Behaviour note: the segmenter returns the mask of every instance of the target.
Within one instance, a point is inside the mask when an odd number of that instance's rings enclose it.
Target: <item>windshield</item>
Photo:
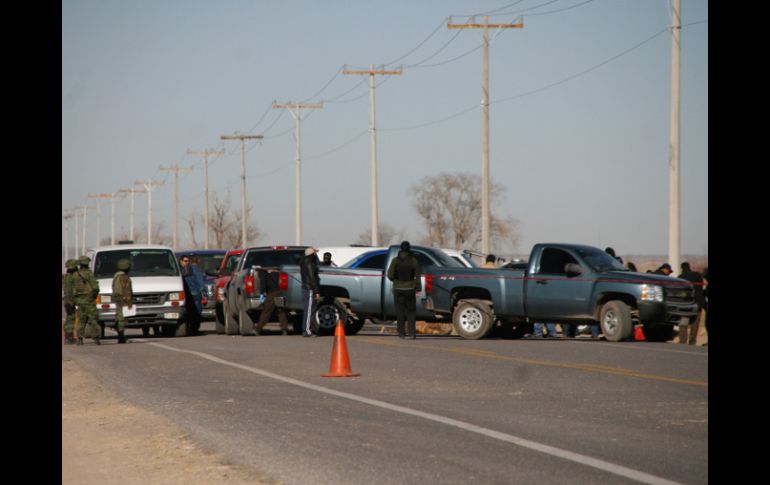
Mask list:
[[[197,257],[201,262],[197,263],[200,269],[206,274],[210,272],[217,273],[225,256],[225,252],[220,253],[208,253],[204,254],[192,253],[182,253],[178,256],[188,255],[194,263]]]
[[[296,250],[275,250],[253,251],[248,253],[243,267],[248,268],[252,266],[273,267],[279,267],[282,265],[299,265],[304,255],[304,249],[298,249]]]
[[[228,259],[224,268],[223,267],[220,276],[231,275],[236,268],[241,258],[242,254],[237,254],[231,255]]]
[[[94,268],[94,274],[96,278],[112,278],[118,270],[117,262],[122,259],[129,259],[131,266],[130,275],[134,277],[145,276],[175,276],[180,274],[174,253],[170,250],[158,249],[127,249],[121,250],[99,252],[95,257]]]
[[[597,272],[614,271],[628,271],[621,262],[600,249],[594,248],[582,248],[575,250],[590,267]]]
[[[439,249],[425,248],[413,248],[412,251],[417,253],[424,252],[428,254],[432,259],[436,261],[438,266],[449,267],[466,267],[464,265],[448,255]],[[423,261],[421,261],[421,265],[424,266]]]

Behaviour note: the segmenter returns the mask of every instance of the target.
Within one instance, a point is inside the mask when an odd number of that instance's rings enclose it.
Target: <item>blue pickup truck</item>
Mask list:
[[[693,319],[697,313],[692,284],[685,280],[664,276],[631,272],[615,259],[600,249],[590,246],[571,244],[538,244],[533,247],[526,269],[489,269],[431,268],[425,272],[426,310],[452,317],[455,332],[467,339],[481,339],[499,325],[504,335],[517,339],[530,331],[534,322],[559,322],[581,324],[598,324],[608,341],[621,341],[632,337],[635,325],[641,325],[647,340],[666,341],[672,337],[674,325]]]
[[[395,319],[395,308],[392,293],[392,283],[385,275],[389,264],[398,254],[401,246],[395,245],[389,247],[385,256],[377,267],[335,267],[319,266],[319,272],[321,291],[321,300],[317,305],[311,323],[314,333],[322,334],[332,334],[338,320],[342,320],[347,335],[356,334],[363,326],[366,318],[381,320]],[[284,295],[284,306],[292,313],[297,314],[302,312],[300,265],[283,265],[280,269],[280,288]],[[411,250],[421,265],[423,273],[433,268],[444,267],[454,269],[463,269],[462,265],[439,249],[412,245]],[[417,320],[434,320],[436,315],[417,304]],[[356,264],[355,259],[350,264]]]

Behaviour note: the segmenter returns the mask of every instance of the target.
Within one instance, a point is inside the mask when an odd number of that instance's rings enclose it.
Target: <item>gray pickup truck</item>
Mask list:
[[[538,244],[533,247],[526,269],[480,269],[430,268],[425,275],[425,309],[444,315],[451,315],[455,331],[467,340],[484,338],[498,325],[508,337],[519,338],[530,331],[534,322],[560,322],[582,324],[598,324],[608,341],[621,341],[632,337],[635,325],[642,325],[647,340],[666,341],[672,337],[674,325],[694,318],[697,312],[692,284],[685,280],[664,276],[630,272],[619,262],[600,249],[588,246],[571,244]]]
[[[277,290],[279,284],[278,271],[279,267],[288,264],[298,264],[303,256],[306,246],[263,246],[249,248],[244,251],[230,279],[224,289],[223,304],[224,330],[227,335],[255,335],[254,323],[258,321],[263,303],[260,297],[269,291]],[[301,332],[301,321],[297,315],[293,315],[290,319],[295,333]],[[283,302],[277,298],[277,306],[283,306]]]
[[[397,257],[400,247],[396,245],[389,247],[382,268],[319,267],[319,272],[321,291],[321,301],[317,304],[314,316],[311,321],[312,331],[322,335],[332,334],[338,320],[342,320],[345,328],[346,335],[356,334],[363,326],[366,318],[386,320],[395,319],[395,309],[392,293],[392,283],[385,275],[391,260]],[[303,310],[300,270],[299,265],[286,265],[281,267],[280,286],[285,296],[284,301],[285,306],[291,313],[300,315]],[[419,262],[424,272],[432,268],[443,267],[454,269],[462,269],[462,265],[439,249],[412,245],[411,250]],[[417,305],[417,320],[433,320],[436,314]]]

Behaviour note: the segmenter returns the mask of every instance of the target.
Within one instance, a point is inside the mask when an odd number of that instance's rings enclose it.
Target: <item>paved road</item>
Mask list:
[[[103,345],[63,346],[62,358],[74,360],[92,371],[104,386],[130,402],[167,417],[183,428],[200,446],[256,468],[285,484],[425,484],[510,483],[567,484],[668,483],[708,483],[708,348],[644,342],[618,343],[584,340],[464,340],[449,336],[420,337],[415,341],[401,340],[367,325],[360,334],[346,339],[353,371],[363,374],[357,378],[321,378],[329,368],[333,337],[310,339],[276,334],[254,337],[215,335],[212,323],[204,323],[205,336],[181,338],[141,338],[140,332],[132,331],[129,345],[119,345],[109,337]]]

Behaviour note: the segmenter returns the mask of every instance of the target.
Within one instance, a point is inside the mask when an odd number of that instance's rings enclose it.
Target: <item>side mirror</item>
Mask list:
[[[565,273],[570,277],[577,276],[583,273],[582,269],[580,265],[575,263],[567,263],[565,266]]]

